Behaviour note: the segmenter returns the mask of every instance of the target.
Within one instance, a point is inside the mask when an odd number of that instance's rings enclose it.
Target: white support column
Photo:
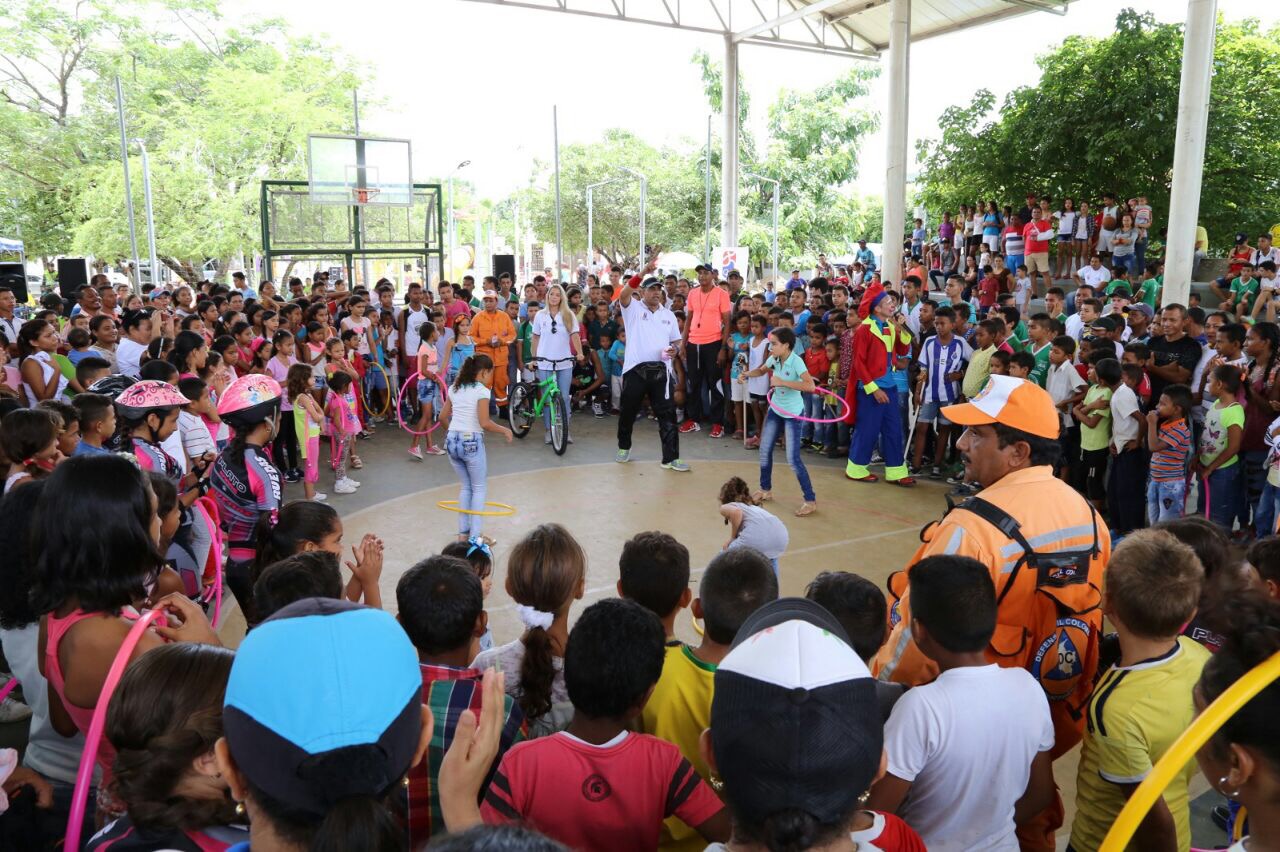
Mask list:
[[[1169,219],[1165,257],[1164,304],[1176,303],[1186,305],[1189,298],[1207,128],[1214,47],[1217,0],[1189,0],[1184,38],[1179,102],[1177,118]]]
[[[901,259],[901,247],[904,235],[906,177],[908,142],[909,61],[911,14],[911,0],[891,0],[888,67],[889,83],[886,131],[887,143],[885,189],[884,193],[882,255],[881,268],[890,280],[896,279]]]
[[[732,34],[726,34],[722,105],[724,121],[724,131],[722,143],[722,212],[721,245],[728,247],[736,246],[738,239],[738,216],[739,126],[738,122],[739,104],[738,43],[734,41]]]

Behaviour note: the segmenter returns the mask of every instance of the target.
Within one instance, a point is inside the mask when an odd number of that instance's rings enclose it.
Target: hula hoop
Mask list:
[[[700,624],[698,619],[690,611],[690,617],[693,628],[699,636],[705,635],[705,628]]]
[[[411,434],[417,436],[425,436],[436,430],[442,424],[439,420],[433,425],[424,431],[417,431],[407,426],[404,421],[402,412],[399,405],[397,405],[397,419],[400,427]],[[414,380],[420,377],[420,373],[416,371],[408,377],[400,390],[401,399]],[[440,387],[443,399],[448,400],[447,387],[438,374],[434,379]]]
[[[514,515],[516,511],[515,507],[507,504],[495,502],[486,502],[485,506],[498,507],[504,511],[477,511],[460,509],[458,500],[443,500],[437,502],[437,506],[442,509],[462,514],[477,516],[502,517]]]
[[[375,368],[382,373],[387,391],[387,398],[381,410],[375,411],[373,406],[369,403],[368,390],[363,380],[361,383],[361,397],[367,413],[376,416],[385,416],[390,409],[392,395],[390,378],[385,368],[379,362],[371,361],[366,366],[366,370]],[[368,374],[366,371],[366,379]]]
[[[134,623],[121,645],[108,672],[91,719],[79,765],[70,810],[65,839],[64,848],[72,850],[79,849],[84,816],[92,775],[105,725],[106,712],[111,698],[122,676],[134,649],[151,623],[161,616],[163,611],[156,608],[144,614]]]
[[[0,702],[4,701],[20,684],[17,678],[11,675],[8,684],[7,682],[3,688],[0,688]]]
[[[223,577],[224,571],[222,563],[218,561],[213,583],[204,592],[202,598],[206,603],[212,598],[214,605],[211,627],[216,630],[221,611],[223,592]]]
[[[1165,753],[1130,798],[1111,827],[1100,848],[1100,852],[1122,852],[1157,798],[1210,738],[1230,718],[1255,696],[1280,677],[1280,652],[1277,652],[1242,676],[1207,707],[1188,727]]]
[[[773,400],[774,388],[770,388],[766,397],[768,404],[773,411],[786,418],[818,424],[830,424],[842,422],[851,414],[851,408],[847,400],[839,394],[815,385],[815,391],[836,398],[844,407],[844,413],[836,418],[826,419],[811,418],[792,414],[774,405]]]

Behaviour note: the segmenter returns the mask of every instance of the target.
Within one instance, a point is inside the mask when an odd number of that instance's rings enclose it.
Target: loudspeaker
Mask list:
[[[12,291],[18,304],[24,304],[28,298],[28,293],[24,265],[16,262],[12,263],[0,263],[0,287],[6,287]]]
[[[512,254],[494,254],[492,257],[492,274],[496,277],[500,277],[504,272],[510,274],[514,282],[516,276],[515,261],[515,256]]]
[[[89,283],[89,268],[87,260],[83,258],[58,258],[57,263],[57,276],[60,293],[65,300],[76,301],[80,288]]]

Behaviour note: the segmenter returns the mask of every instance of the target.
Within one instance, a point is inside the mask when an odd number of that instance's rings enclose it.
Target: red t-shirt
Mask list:
[[[803,353],[803,360],[810,375],[821,385],[828,376],[831,363],[825,352],[825,345],[820,347],[811,347]]]
[[[695,828],[725,807],[675,746],[650,735],[630,733],[619,743],[604,747],[592,746],[562,733],[514,745],[504,756],[480,809],[486,824],[523,821],[536,830],[574,849],[607,849],[613,852],[651,852],[658,847],[662,820],[673,815]]]
[[[978,285],[978,293],[979,305],[984,310],[991,307],[995,304],[1000,289],[999,280],[993,275],[982,278]]]
[[[1024,227],[1023,234],[1025,245],[1025,251],[1028,255],[1048,252],[1049,244],[1053,237],[1053,223],[1042,220],[1033,220]]]

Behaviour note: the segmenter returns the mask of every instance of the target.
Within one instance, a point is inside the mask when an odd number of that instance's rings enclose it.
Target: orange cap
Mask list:
[[[979,393],[970,402],[944,407],[941,413],[951,422],[966,426],[988,425],[996,423],[1034,435],[1046,438],[1058,438],[1060,429],[1060,419],[1049,394],[1033,382],[1009,376],[992,375]]]

